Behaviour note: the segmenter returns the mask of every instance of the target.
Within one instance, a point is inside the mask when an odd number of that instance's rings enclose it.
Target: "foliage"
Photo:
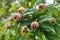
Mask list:
[[[45,0],[16,0],[18,1],[12,0],[0,0],[0,40],[60,40],[60,6],[58,1],[57,0],[53,3],[55,4],[52,4],[46,5],[46,9],[38,10],[36,8],[37,5],[41,3],[45,3]],[[13,20],[8,20],[10,19],[8,18],[12,16],[13,19],[15,13],[18,13],[18,9],[21,7],[22,7],[26,8],[22,15],[23,16],[21,21],[18,22]],[[39,25],[40,25],[38,29],[34,30],[32,30],[30,26],[33,21],[36,21],[40,23]],[[25,35],[22,31],[22,28],[23,26],[27,26],[28,31]],[[56,24],[54,25],[51,23],[53,18],[57,19],[56,20]],[[7,23],[9,23],[11,26],[11,28],[7,29],[5,25]]]

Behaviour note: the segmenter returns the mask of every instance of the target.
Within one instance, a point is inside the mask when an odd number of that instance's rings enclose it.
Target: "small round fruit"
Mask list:
[[[54,18],[53,17],[51,21],[53,26],[54,25],[56,24],[56,19]]]
[[[20,7],[18,10],[19,13],[23,13],[25,10],[25,8],[24,7]]]
[[[25,35],[28,31],[26,26],[25,26],[22,27],[22,31]]]
[[[5,26],[8,30],[11,26],[10,23],[6,23]]]
[[[13,19],[11,15],[9,18],[8,16],[8,20],[12,21]]]
[[[21,21],[22,17],[22,14],[18,13],[17,12],[14,16],[14,20],[17,21]]]
[[[35,30],[39,27],[39,23],[35,21],[31,23],[31,27],[34,31]]]
[[[47,6],[43,3],[42,3],[36,6],[37,11],[38,10],[45,9],[46,7]]]

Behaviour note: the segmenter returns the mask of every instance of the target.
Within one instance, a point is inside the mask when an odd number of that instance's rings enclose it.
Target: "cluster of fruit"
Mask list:
[[[17,22],[20,22],[22,20],[23,16],[23,14],[26,8],[22,7],[21,6],[18,10],[18,13],[15,13],[13,17],[12,16],[8,18],[10,21],[13,20]],[[35,29],[39,28],[40,24],[38,21],[34,21],[32,22],[31,22],[30,26],[32,30],[37,30]],[[42,9],[46,9],[46,5],[43,3],[42,3],[38,5],[37,4],[36,8],[38,11]],[[28,31],[28,30],[27,26],[24,26],[22,27],[22,31],[25,35]],[[51,23],[53,25],[57,24],[56,23],[56,19],[54,18],[52,18]],[[6,23],[5,25],[8,30],[11,26],[9,23]]]

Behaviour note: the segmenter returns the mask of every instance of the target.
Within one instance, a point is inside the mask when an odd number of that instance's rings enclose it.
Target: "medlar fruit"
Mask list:
[[[22,14],[18,13],[17,12],[14,16],[14,20],[17,21],[21,21],[22,17]]]
[[[39,23],[35,21],[31,23],[31,27],[34,31],[35,30],[39,27]]]

